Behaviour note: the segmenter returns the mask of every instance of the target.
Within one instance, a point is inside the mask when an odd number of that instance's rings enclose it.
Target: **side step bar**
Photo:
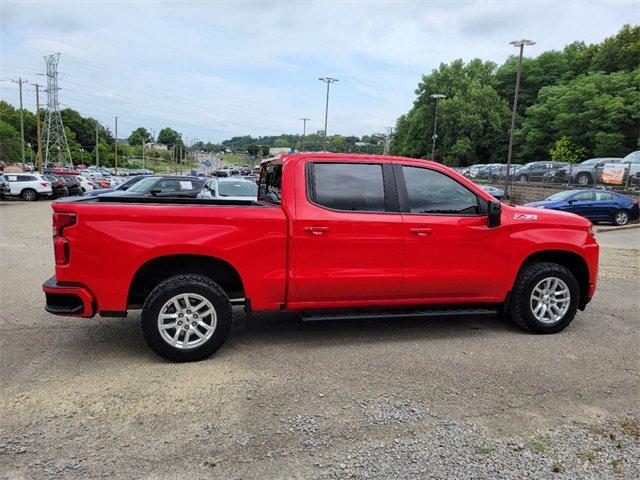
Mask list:
[[[386,319],[399,318],[422,317],[464,316],[483,316],[488,315],[495,316],[498,312],[497,307],[472,308],[437,308],[409,310],[368,311],[366,310],[359,311],[327,312],[306,312],[302,314],[302,320],[310,322],[315,321],[340,320],[373,319]]]

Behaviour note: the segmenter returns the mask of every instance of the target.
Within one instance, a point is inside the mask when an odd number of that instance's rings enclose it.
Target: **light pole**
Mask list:
[[[301,151],[305,152],[305,147],[306,127],[306,123],[311,119],[307,118],[303,118],[305,117],[298,119],[301,120],[303,123],[303,127],[302,144]]]
[[[327,150],[327,134],[328,114],[329,92],[330,84],[340,81],[336,78],[328,77],[320,77],[319,80],[327,84],[326,93],[325,117],[324,134],[324,140],[323,144],[325,153]]]
[[[515,126],[517,111],[517,106],[521,76],[523,52],[524,46],[528,46],[535,45],[535,42],[527,39],[522,39],[522,40],[510,42],[510,45],[519,48],[519,54],[515,89],[513,106],[509,141],[507,164],[505,176],[505,197],[508,197],[508,190],[511,171],[512,152],[513,146]]]
[[[429,97],[435,99],[435,108],[434,123],[434,127],[432,139],[432,146],[431,161],[435,161],[435,152],[437,136],[437,132],[438,110],[439,100],[446,98],[446,95],[442,94],[431,94]]]

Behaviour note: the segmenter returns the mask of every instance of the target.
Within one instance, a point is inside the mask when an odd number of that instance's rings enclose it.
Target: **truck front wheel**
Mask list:
[[[574,275],[566,268],[561,265],[549,262],[535,262],[524,266],[517,278],[512,292],[509,304],[509,315],[514,322],[523,329],[535,333],[555,333],[560,331],[570,324],[576,314],[580,291],[578,283]]]
[[[232,318],[231,306],[227,296],[217,283],[204,276],[187,274],[170,277],[156,286],[144,302],[141,323],[143,335],[148,345],[159,355],[169,360],[181,362],[197,361],[209,357],[222,346],[230,331]]]

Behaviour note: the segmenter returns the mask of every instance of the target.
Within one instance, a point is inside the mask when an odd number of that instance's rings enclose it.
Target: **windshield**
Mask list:
[[[255,183],[250,181],[221,181],[218,183],[219,195],[223,197],[228,196],[236,196],[257,197],[258,187]]]
[[[126,189],[133,185],[134,184],[138,183],[143,177],[134,177],[132,178],[127,180],[116,187],[116,190],[121,190]]]
[[[131,192],[142,193],[146,192],[149,189],[158,181],[158,177],[148,177],[139,181],[130,187],[127,191]]]
[[[570,190],[568,191],[564,191],[556,193],[546,198],[546,200],[553,201],[558,201],[565,200],[575,194],[577,192],[574,190]]]
[[[586,160],[582,162],[582,165],[590,165],[598,163],[601,159],[595,158],[593,159]]]
[[[640,151],[634,151],[636,152],[631,152],[631,153],[624,157],[623,161],[625,162],[640,163]]]

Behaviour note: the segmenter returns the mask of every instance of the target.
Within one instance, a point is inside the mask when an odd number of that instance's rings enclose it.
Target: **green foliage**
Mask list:
[[[565,161],[571,163],[577,163],[584,159],[586,149],[574,144],[566,137],[562,137],[557,140],[549,151],[552,160],[557,161]]]
[[[246,149],[249,155],[252,156],[256,156],[258,152],[260,149],[259,145],[255,143],[251,143],[253,144],[249,144]]]
[[[146,128],[142,127],[138,127],[138,128],[134,130],[128,138],[127,143],[131,146],[138,145],[142,145],[143,142],[147,143],[153,140],[153,138]]]
[[[524,162],[547,159],[552,148],[555,155],[583,158],[587,156],[623,156],[638,147],[638,124],[640,120],[640,27],[625,25],[618,34],[596,45],[575,42],[566,46],[562,51],[546,51],[534,58],[523,58],[514,150],[514,159]],[[417,97],[411,110],[398,118],[391,149],[394,154],[419,158],[430,158],[435,108],[435,102],[429,95],[442,92],[448,97],[440,102],[436,159],[453,166],[505,161],[510,128],[510,112],[513,100],[517,67],[517,56],[510,56],[501,66],[475,59],[465,64],[461,59],[441,66],[422,78],[416,90]],[[570,145],[570,151],[560,149],[555,143],[564,137],[559,147]]]
[[[184,145],[181,138],[180,134],[176,131],[168,127],[166,127],[159,131],[157,142],[170,146],[177,146]]]
[[[0,120],[0,159],[7,163],[21,162],[21,139],[19,131],[15,129],[15,128],[4,120]]]

